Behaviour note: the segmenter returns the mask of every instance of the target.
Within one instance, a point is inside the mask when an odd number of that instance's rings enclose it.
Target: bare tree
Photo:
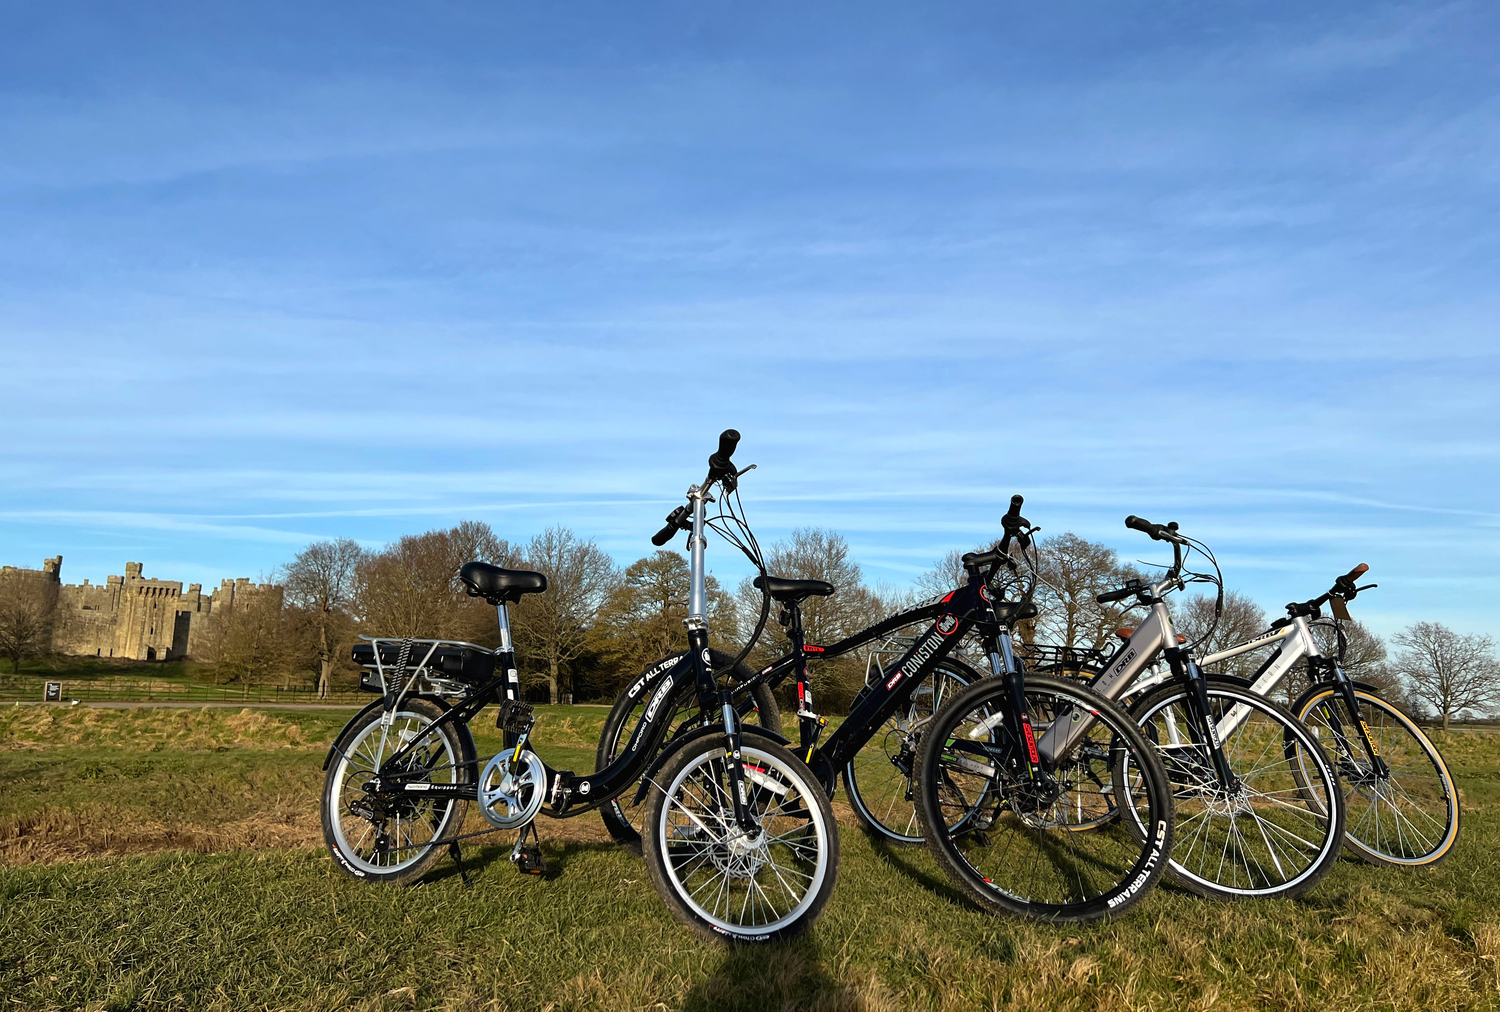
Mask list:
[[[1489,636],[1459,634],[1439,623],[1417,622],[1395,636],[1396,642],[1401,649],[1395,660],[1396,672],[1407,681],[1414,698],[1432,707],[1442,718],[1443,729],[1447,730],[1452,717],[1467,712],[1481,712],[1500,701],[1500,663],[1495,658],[1493,641]]]
[[[1202,657],[1242,643],[1263,632],[1269,627],[1264,610],[1246,595],[1232,590],[1225,593],[1222,616],[1215,617],[1216,595],[1208,594],[1179,598],[1175,603],[1173,619],[1178,632],[1186,636],[1190,643],[1202,641],[1193,656]],[[1212,671],[1239,677],[1251,677],[1264,658],[1264,652],[1252,651],[1214,663]]]
[[[548,576],[548,591],[523,597],[513,612],[519,650],[545,670],[551,703],[559,702],[563,669],[583,655],[589,644],[589,631],[597,612],[619,580],[617,571],[612,559],[591,540],[582,540],[568,528],[552,527],[532,538],[524,553],[525,565]]]
[[[215,672],[216,680],[243,685],[247,696],[250,685],[268,682],[288,669],[293,648],[284,612],[282,595],[277,587],[234,598],[233,604],[216,608],[210,613],[203,641],[204,652]]]
[[[356,566],[354,599],[358,618],[364,626],[379,635],[468,639],[491,644],[497,634],[493,613],[478,599],[468,597],[457,579],[458,568],[467,561],[478,560],[511,567],[518,565],[514,549],[482,522],[466,521],[452,528],[405,536],[379,552],[365,554]]]
[[[12,570],[0,577],[0,654],[11,661],[13,673],[17,673],[22,660],[43,651],[47,645],[49,625],[57,594],[56,584],[29,573]]]
[[[316,632],[319,672],[317,695],[326,699],[329,689],[331,670],[343,637],[332,634],[348,628],[347,610],[353,598],[356,586],[356,570],[365,553],[356,542],[348,538],[315,542],[303,549],[283,571],[282,580],[288,603],[306,612]]]
[[[1117,588],[1127,579],[1142,577],[1134,567],[1119,564],[1116,553],[1106,545],[1089,541],[1069,532],[1041,539],[1038,544],[1041,581],[1036,598],[1040,612],[1037,636],[1044,641],[1070,649],[1105,649],[1108,645],[1110,636],[1120,624],[1124,611],[1113,605],[1099,605],[1095,599],[1097,594]]]

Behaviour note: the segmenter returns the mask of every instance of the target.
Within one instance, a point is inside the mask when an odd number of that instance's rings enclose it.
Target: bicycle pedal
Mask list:
[[[519,871],[524,874],[544,874],[547,868],[545,859],[538,844],[533,843],[521,846],[518,853],[513,858]]]

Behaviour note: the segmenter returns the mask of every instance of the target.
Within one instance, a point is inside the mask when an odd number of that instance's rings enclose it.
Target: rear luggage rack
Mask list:
[[[428,639],[398,639],[361,636],[351,651],[352,660],[363,667],[359,684],[362,690],[380,694],[422,692],[456,698],[466,697],[472,687],[483,684],[494,675],[495,653],[487,648],[469,642]],[[402,650],[407,649],[406,670],[402,671]]]

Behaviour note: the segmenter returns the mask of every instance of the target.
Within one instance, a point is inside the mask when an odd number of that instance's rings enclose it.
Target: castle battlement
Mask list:
[[[205,632],[205,620],[216,610],[222,612],[266,596],[275,596],[275,607],[281,608],[282,587],[274,584],[252,584],[248,578],[221,581],[220,588],[205,596],[201,584],[190,584],[185,594],[181,582],[144,577],[142,562],[126,562],[124,575],[109,575],[105,584],[60,584],[62,556],[45,559],[41,570],[0,567],[0,578],[17,577],[34,579],[57,587],[52,618],[51,649],[58,653],[143,660],[167,660],[191,656]]]

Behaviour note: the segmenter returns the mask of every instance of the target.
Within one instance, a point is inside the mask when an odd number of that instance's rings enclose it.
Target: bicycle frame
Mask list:
[[[1206,666],[1277,643],[1277,647],[1261,665],[1251,680],[1250,690],[1267,697],[1300,661],[1306,660],[1314,676],[1320,667],[1332,673],[1331,681],[1346,706],[1352,722],[1359,730],[1361,744],[1377,775],[1388,776],[1389,767],[1380,755],[1367,726],[1358,716],[1359,708],[1354,681],[1347,676],[1336,658],[1325,657],[1312,634],[1310,617],[1299,615],[1286,620],[1284,624],[1236,645],[1203,657],[1199,663]],[[1236,706],[1218,723],[1221,736],[1229,734],[1244,718],[1243,706]],[[1331,714],[1334,732],[1340,748],[1351,754],[1343,726],[1335,714]],[[1132,692],[1144,690],[1166,678],[1144,679]]]
[[[1217,774],[1226,788],[1234,786],[1236,780],[1223,753],[1222,741],[1248,717],[1248,709],[1239,704],[1217,722],[1209,720],[1210,709],[1203,673],[1199,665],[1186,650],[1181,649],[1163,595],[1177,586],[1176,576],[1170,577],[1147,588],[1145,597],[1150,601],[1150,611],[1090,685],[1096,691],[1113,701],[1123,697],[1143,672],[1151,666],[1159,654],[1164,655],[1170,667],[1170,677],[1189,686],[1204,727],[1188,729],[1202,742],[1206,742]],[[1050,760],[1064,753],[1093,726],[1092,718],[1062,724],[1054,723],[1038,741],[1038,751]],[[1168,729],[1176,746],[1177,727],[1173,723]]]
[[[895,711],[907,703],[916,688],[973,628],[978,627],[994,675],[1009,679],[1012,705],[996,717],[1006,722],[1015,742],[1025,742],[1029,774],[1033,780],[1045,777],[1026,705],[1022,672],[1016,664],[1008,627],[1001,622],[992,603],[986,580],[972,572],[968,583],[929,608],[938,609],[932,626],[917,638],[890,670],[884,681],[870,684],[868,692],[822,746],[812,746],[806,761],[832,797],[837,773],[867,744]],[[896,627],[897,616],[874,628],[886,632]]]

